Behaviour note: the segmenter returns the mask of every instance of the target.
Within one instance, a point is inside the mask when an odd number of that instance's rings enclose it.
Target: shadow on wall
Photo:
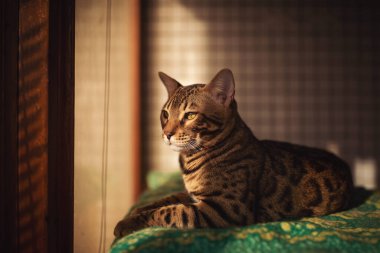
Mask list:
[[[337,153],[350,163],[357,185],[373,188],[380,183],[379,165],[380,161],[380,121],[379,117],[380,101],[379,75],[380,63],[380,18],[378,14],[379,8],[371,2],[323,1],[314,2],[296,1],[234,1],[230,0],[218,1],[188,1],[180,0],[180,2],[207,24],[209,49],[203,52],[213,73],[224,67],[230,67],[235,75],[237,90],[237,99],[242,116],[259,139],[275,139],[324,148]]]
[[[21,21],[20,32],[20,45],[19,52],[20,56],[19,89],[19,144],[19,196],[19,248],[21,252],[45,252],[47,238],[42,238],[46,231],[47,175],[47,83],[47,48],[47,23],[32,22],[32,24],[27,24],[27,22]]]

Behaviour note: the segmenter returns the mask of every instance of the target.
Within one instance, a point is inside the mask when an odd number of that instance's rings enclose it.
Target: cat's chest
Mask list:
[[[222,170],[222,168],[216,167],[212,167],[208,171],[206,167],[205,170],[194,173],[187,174],[183,174],[184,185],[188,193],[196,198],[198,197],[201,198],[207,196],[211,196],[210,193],[214,196],[221,195],[226,192],[234,192],[235,194],[239,194],[246,191],[250,180],[248,175],[245,173],[241,173],[238,171],[232,174]]]
[[[185,188],[190,195],[195,195],[199,193],[200,192],[204,192],[207,187],[204,183],[206,183],[202,179],[200,175],[188,175],[184,174],[183,177],[184,184]]]

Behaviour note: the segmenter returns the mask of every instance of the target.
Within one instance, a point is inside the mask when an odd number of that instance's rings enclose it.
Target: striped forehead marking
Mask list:
[[[181,87],[177,90],[169,100],[165,106],[168,109],[172,108],[176,109],[180,108],[181,105],[185,103],[184,109],[185,108],[187,107],[188,98],[191,94],[195,94],[203,85],[201,85],[195,84],[197,85],[193,85]]]

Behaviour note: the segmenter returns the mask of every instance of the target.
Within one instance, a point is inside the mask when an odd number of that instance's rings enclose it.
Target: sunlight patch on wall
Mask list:
[[[175,171],[179,169],[178,160],[178,153],[173,151],[162,141],[161,132],[162,132],[159,119],[160,111],[167,98],[167,93],[164,87],[160,82],[157,74],[159,70],[171,76],[184,85],[192,84],[202,80],[206,82],[210,80],[207,58],[208,44],[207,27],[204,22],[178,0],[173,1],[158,1],[154,2],[148,13],[149,19],[155,21],[147,24],[148,34],[155,34],[153,39],[147,38],[148,48],[151,53],[147,57],[151,68],[149,72],[147,87],[148,91],[148,96],[147,101],[149,110],[148,115],[149,121],[153,123],[148,128],[147,144],[149,147],[150,160],[149,158],[149,169],[163,171]]]
[[[100,238],[101,193],[101,181],[104,102],[106,24],[106,1],[101,0],[80,0],[76,3],[75,68],[75,158],[74,229],[74,252],[97,252]],[[132,202],[132,128],[131,79],[131,69],[129,57],[131,53],[130,45],[131,37],[128,26],[131,26],[129,7],[130,1],[112,1],[110,69],[110,80],[108,164],[106,245],[109,246],[113,239],[113,229],[116,224],[126,213]]]
[[[353,172],[355,186],[359,186],[363,187],[367,189],[376,189],[377,170],[376,166],[376,162],[374,159],[368,158],[362,159],[364,158],[356,158],[354,164],[354,174]]]

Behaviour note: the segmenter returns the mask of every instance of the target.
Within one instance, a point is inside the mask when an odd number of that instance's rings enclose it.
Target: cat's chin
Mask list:
[[[170,147],[173,151],[180,152],[184,150],[185,150],[185,148],[180,146],[172,145],[170,145]]]

